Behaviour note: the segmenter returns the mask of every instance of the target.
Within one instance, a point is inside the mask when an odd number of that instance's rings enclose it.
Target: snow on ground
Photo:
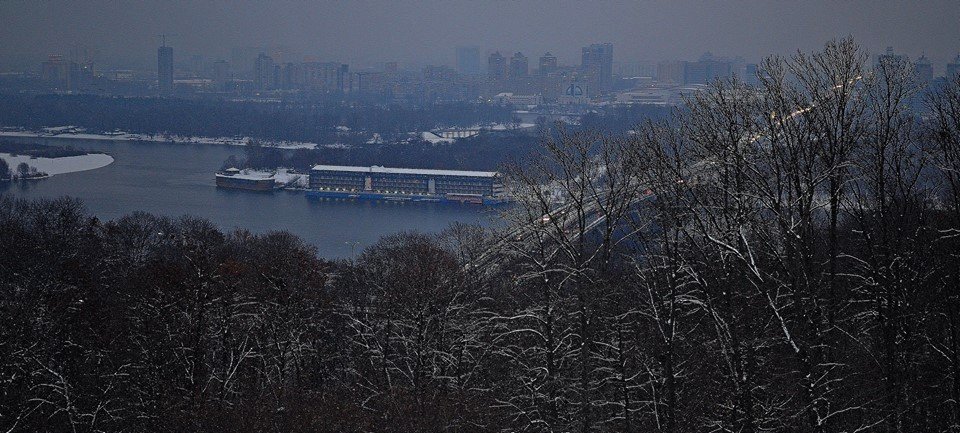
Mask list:
[[[455,139],[449,138],[443,138],[432,132],[421,132],[421,138],[426,141],[430,142],[432,144],[447,143],[451,143],[455,141]]]
[[[365,142],[368,144],[382,144],[385,142],[384,141],[379,133],[373,133],[371,138]]]
[[[134,141],[144,141],[201,144],[212,144],[246,146],[251,137],[205,137],[159,134],[136,134],[119,131],[106,134],[94,134],[79,132],[75,127],[69,126],[46,128],[41,132],[17,130],[0,130],[0,137],[34,137],[99,140]],[[315,143],[291,141],[284,141],[262,140],[261,143],[265,146],[286,149],[314,149],[319,146]]]
[[[14,156],[8,153],[0,153],[0,158],[6,161],[9,166],[11,171],[15,171],[17,166],[22,162],[26,162],[29,166],[36,167],[37,171],[46,173],[51,176],[60,174],[90,170],[104,167],[112,163],[114,159],[112,156],[104,154],[91,154],[76,156],[53,158],[32,158],[26,155],[20,155]]]
[[[239,146],[246,146],[251,139],[250,137],[210,137],[184,136],[173,134],[141,134],[118,131],[98,134],[88,133],[82,128],[74,126],[46,127],[38,131],[29,131],[13,127],[0,127],[0,137],[32,137],[101,140],[163,142],[197,144],[209,144]],[[316,143],[278,140],[260,140],[262,146],[286,149],[348,148],[349,146],[339,143],[321,145]],[[532,128],[537,125],[530,123],[522,123],[509,125],[503,124],[478,125],[472,128],[482,130],[503,131],[507,130]],[[444,138],[432,132],[425,131],[411,134],[433,144],[453,143],[457,139],[449,138]],[[375,132],[366,144],[384,144],[385,140]],[[347,133],[351,130],[343,125],[336,128],[340,133]]]
[[[502,131],[516,129],[523,129],[532,128],[537,125],[533,123],[521,123],[513,125],[508,125],[500,123],[501,124],[494,124],[488,127],[490,130],[497,131]]]
[[[83,131],[83,128],[79,128],[75,126],[71,125],[66,126],[54,127],[43,128],[44,131],[50,133],[58,133],[76,131]]]

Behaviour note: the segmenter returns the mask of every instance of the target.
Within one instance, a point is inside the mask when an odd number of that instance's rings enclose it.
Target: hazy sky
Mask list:
[[[815,49],[831,38],[852,35],[873,54],[889,46],[914,58],[925,52],[940,72],[945,62],[960,53],[960,1],[745,1],[560,1],[556,0],[474,1],[444,0],[259,1],[185,0],[150,1],[58,0],[0,0],[0,70],[36,65],[51,52],[67,54],[78,44],[96,51],[99,64],[149,65],[155,62],[160,33],[177,34],[168,41],[178,57],[197,52],[211,58],[229,59],[232,47],[284,44],[307,55],[355,64],[397,60],[403,65],[454,64],[456,45],[476,45],[505,52],[522,51],[533,59],[549,49],[564,63],[578,63],[580,46],[595,42],[613,42],[615,60],[697,59],[705,51],[724,56],[742,56],[751,62],[769,54]]]

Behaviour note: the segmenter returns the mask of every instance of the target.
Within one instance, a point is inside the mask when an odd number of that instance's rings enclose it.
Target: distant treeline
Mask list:
[[[71,145],[63,146],[42,145],[35,143],[21,143],[5,140],[0,140],[0,153],[7,153],[15,155],[26,155],[34,157],[56,158],[63,157],[84,155],[88,153],[87,151],[75,149]]]
[[[302,149],[293,151],[254,145],[246,146],[241,153],[226,160],[222,168],[234,167],[271,169],[278,167],[287,167],[305,170],[316,164],[349,165],[367,166],[376,165],[413,168],[479,170],[498,170],[506,164],[523,160],[539,148],[539,137],[528,135],[499,135],[482,135],[448,144],[438,145],[422,142],[358,146],[345,149],[334,148]]]
[[[376,132],[387,138],[400,134],[446,126],[469,126],[482,123],[507,123],[512,121],[510,108],[493,105],[466,103],[422,106],[335,104],[324,105],[278,102],[259,102],[149,98],[123,98],[86,95],[36,95],[0,94],[0,125],[34,128],[69,125],[80,126],[94,132],[122,131],[134,133],[157,134],[165,133],[196,136],[246,136],[268,140],[286,140],[328,143],[344,141],[336,128],[343,126],[355,131]]]
[[[651,105],[625,105],[606,108],[601,112],[591,112],[582,116],[579,124],[574,129],[589,131],[597,131],[609,134],[621,134],[636,128],[642,123],[649,120],[656,121],[669,118],[679,108]]]
[[[590,113],[584,116],[579,125],[558,125],[540,121],[536,132],[509,132],[484,133],[448,144],[435,145],[422,140],[378,145],[356,145],[349,148],[320,148],[313,150],[304,149],[293,151],[254,145],[245,147],[243,156],[238,155],[225,161],[224,168],[230,166],[254,168],[267,168],[286,167],[306,169],[316,164],[351,165],[367,166],[374,165],[436,169],[497,170],[508,164],[520,163],[539,149],[544,136],[554,136],[561,130],[569,132],[580,131],[601,131],[606,134],[620,136],[647,121],[657,121],[665,119],[673,112],[670,108],[654,106],[625,106],[610,108],[604,113]]]

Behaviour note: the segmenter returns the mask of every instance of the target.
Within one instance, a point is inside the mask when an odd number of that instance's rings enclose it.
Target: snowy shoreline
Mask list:
[[[234,146],[246,146],[253,139],[249,137],[221,137],[187,136],[175,134],[144,134],[119,131],[107,133],[88,133],[83,127],[73,126],[45,127],[39,130],[28,130],[22,127],[8,126],[0,126],[0,138],[9,137],[71,139],[117,141],[129,141],[158,142],[180,144],[204,144]],[[342,143],[322,144],[307,142],[276,140],[256,140],[264,147],[293,150],[298,149],[315,149],[320,148],[343,149],[353,147]],[[457,138],[444,137],[433,131],[408,132],[406,143],[413,137],[435,145],[456,143]],[[502,124],[478,125],[465,129],[477,133],[482,130],[491,131],[523,130],[535,127],[533,123],[522,123],[512,126]],[[366,142],[368,144],[387,144],[378,133],[374,133]],[[350,128],[340,126],[336,128],[339,134],[350,132]]]
[[[42,131],[10,130],[0,130],[0,138],[9,137],[76,139],[118,141],[136,141],[159,142],[191,144],[210,144],[236,146],[246,146],[251,137],[204,137],[156,134],[141,134],[120,132],[108,134],[94,134],[82,132],[82,128],[66,127],[48,128]],[[319,144],[293,141],[260,141],[266,147],[273,147],[281,149],[316,149]]]
[[[104,167],[114,162],[114,158],[110,155],[99,153],[95,153],[83,155],[54,158],[44,158],[42,157],[32,158],[28,155],[18,155],[14,156],[8,153],[0,153],[0,158],[7,162],[11,171],[14,171],[20,163],[26,163],[30,166],[36,168],[38,172],[42,172],[50,176],[61,174],[91,170]]]

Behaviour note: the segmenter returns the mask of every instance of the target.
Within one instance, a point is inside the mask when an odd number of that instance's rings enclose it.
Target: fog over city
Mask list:
[[[437,1],[253,1],[189,0],[165,2],[77,1],[0,1],[0,42],[0,71],[33,66],[52,53],[67,53],[79,45],[96,53],[98,63],[119,67],[148,66],[154,59],[159,34],[175,34],[167,41],[181,53],[228,58],[231,47],[285,45],[307,55],[358,65],[394,60],[408,66],[454,63],[454,46],[472,45],[509,52],[518,50],[533,56],[550,50],[564,63],[578,59],[580,47],[595,41],[613,42],[620,60],[695,59],[705,52],[757,61],[769,54],[786,54],[816,48],[832,37],[851,35],[873,54],[891,46],[914,58],[924,54],[936,65],[943,65],[957,54],[960,37],[960,3],[949,0],[914,2],[892,1],[812,1],[778,2],[750,0],[738,1],[616,1],[594,2],[543,0],[517,2]]]
[[[733,433],[960,432],[960,1],[864,1],[280,0],[0,0],[0,433],[222,432],[259,433],[422,432]]]

